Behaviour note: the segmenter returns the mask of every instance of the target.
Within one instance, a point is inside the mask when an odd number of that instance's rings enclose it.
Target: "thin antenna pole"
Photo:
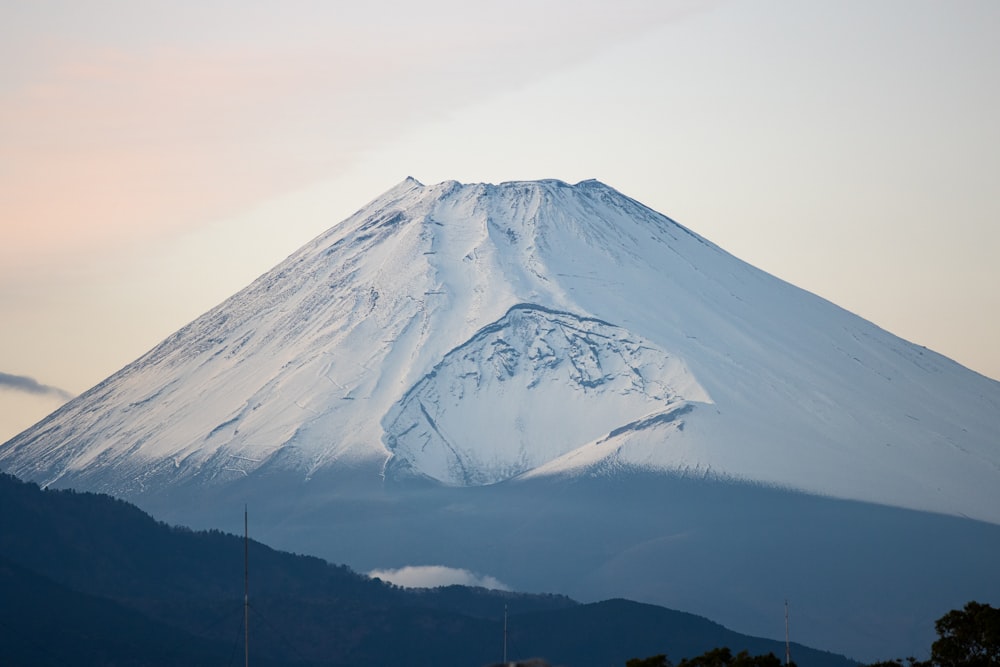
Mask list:
[[[507,666],[507,646],[508,624],[508,607],[505,602],[504,617],[504,623],[503,646],[503,664]]]
[[[786,598],[785,603],[785,626],[786,642],[785,663],[786,667],[789,667],[791,661],[790,654],[789,627],[789,619],[788,602]]]
[[[244,526],[245,530],[244,539],[244,624],[245,650],[245,667],[249,667],[249,650],[248,627],[249,612],[248,591],[248,514],[246,505],[245,504],[244,521]]]

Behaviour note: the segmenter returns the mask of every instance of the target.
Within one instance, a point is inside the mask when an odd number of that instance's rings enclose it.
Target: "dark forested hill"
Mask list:
[[[128,656],[128,664],[141,666],[217,665],[220,656],[226,655],[229,646],[217,645],[154,621],[117,602],[77,592],[0,557],[0,665],[108,665],[122,662]]]
[[[218,532],[197,532],[160,523],[129,504],[103,495],[45,490],[0,473],[0,647],[3,665],[129,665],[234,664],[242,659],[243,583],[243,538]],[[511,610],[509,641],[512,657],[539,656],[566,666],[623,665],[628,658],[666,652],[675,660],[721,645],[757,653],[784,650],[780,643],[738,635],[700,617],[619,600],[582,606],[562,596],[516,594],[455,586],[430,590],[407,591],[315,558],[279,552],[251,540],[249,551],[251,652],[257,665],[382,665],[405,661],[409,664],[476,667],[501,658],[504,605]],[[798,663],[826,667],[844,667],[851,663],[842,657],[796,646]]]

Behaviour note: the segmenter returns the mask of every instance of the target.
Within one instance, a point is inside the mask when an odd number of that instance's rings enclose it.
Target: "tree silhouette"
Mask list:
[[[660,654],[644,658],[632,658],[626,662],[626,667],[672,667],[671,663],[667,658],[665,654]]]
[[[906,658],[906,667],[1000,667],[1000,609],[970,600],[963,609],[950,611],[935,622],[935,628],[939,638],[932,644],[930,661],[920,661],[912,657]],[[904,667],[904,660],[898,659],[871,663],[866,667]]]
[[[952,610],[939,619],[934,625],[940,638],[933,643],[931,651],[931,662],[941,667],[1000,667],[1000,609],[970,600],[962,610]]]
[[[781,660],[772,653],[764,655],[751,656],[746,650],[740,652],[734,657],[729,647],[713,648],[698,657],[682,659],[676,667],[782,667]],[[634,658],[627,661],[626,667],[673,667],[664,654],[660,654],[641,659]]]

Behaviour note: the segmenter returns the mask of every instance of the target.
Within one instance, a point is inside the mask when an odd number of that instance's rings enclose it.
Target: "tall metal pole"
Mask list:
[[[505,603],[504,622],[503,649],[503,664],[507,666],[507,643],[508,621],[508,607]]]
[[[786,648],[785,663],[786,667],[789,667],[791,661],[790,656],[789,623],[788,602],[786,598],[785,603],[785,620],[786,642]]]
[[[244,523],[245,523],[244,556],[244,625],[245,647],[245,667],[249,667],[249,650],[248,627],[249,612],[248,591],[248,517],[247,508],[245,504]]]

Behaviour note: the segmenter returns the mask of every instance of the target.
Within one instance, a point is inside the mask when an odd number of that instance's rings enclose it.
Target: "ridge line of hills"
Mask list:
[[[5,591],[0,620],[5,665],[197,665],[222,664],[242,642],[243,538],[218,531],[193,531],[159,522],[129,503],[100,494],[47,490],[0,472],[0,589]],[[580,667],[625,663],[628,658],[666,652],[677,660],[723,645],[757,654],[783,651],[781,642],[740,635],[702,617],[620,599],[582,605],[564,596],[514,593],[456,586],[433,589],[403,589],[313,557],[281,552],[250,540],[251,650],[255,664],[276,666],[422,664],[475,666],[497,662],[505,604],[511,608],[509,639],[513,656],[547,658],[552,664]],[[845,657],[796,645],[792,649],[799,663],[824,667],[850,667],[857,664]]]

